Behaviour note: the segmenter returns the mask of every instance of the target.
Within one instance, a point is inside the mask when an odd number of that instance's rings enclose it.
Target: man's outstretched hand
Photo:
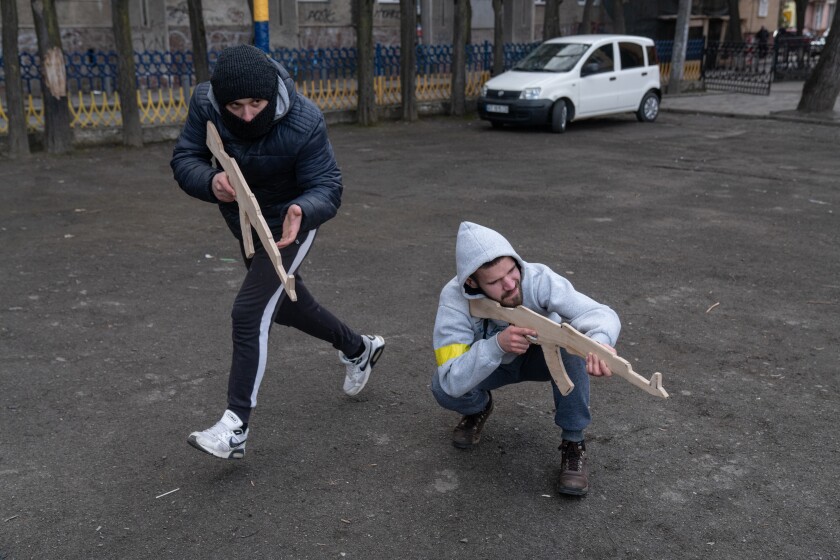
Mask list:
[[[293,203],[289,208],[286,214],[283,225],[281,240],[275,242],[279,250],[293,243],[297,237],[299,233],[302,220],[302,210],[299,205]]]

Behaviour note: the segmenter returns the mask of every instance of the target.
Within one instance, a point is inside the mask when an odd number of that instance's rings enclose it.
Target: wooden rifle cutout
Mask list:
[[[541,345],[548,368],[562,395],[568,395],[574,388],[560,357],[560,347],[564,348],[570,353],[584,358],[591,352],[606,363],[612,372],[622,377],[635,386],[653,395],[667,399],[668,394],[662,385],[662,373],[654,372],[649,380],[633,371],[631,364],[626,360],[609,351],[606,347],[581,333],[566,323],[557,323],[531,310],[521,306],[513,308],[503,307],[498,302],[485,298],[469,299],[470,313],[473,317],[503,321],[516,326],[531,329],[537,332],[539,336],[530,339],[533,343]]]
[[[261,242],[274,266],[284,288],[291,301],[297,301],[294,275],[287,274],[282,262],[281,255],[271,232],[263,216],[257,200],[247,184],[236,162],[226,153],[218,132],[212,122],[207,121],[207,145],[227,175],[230,183],[236,191],[236,200],[238,204],[241,229],[244,248],[247,257],[251,258],[255,253],[252,234],[252,227],[256,231]]]

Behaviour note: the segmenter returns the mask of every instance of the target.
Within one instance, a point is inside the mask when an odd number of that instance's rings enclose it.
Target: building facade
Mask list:
[[[269,34],[271,48],[336,48],[356,46],[351,0],[269,0]],[[187,0],[131,0],[132,37],[137,51],[182,51],[191,49]],[[626,33],[648,36],[656,40],[673,39],[678,0],[592,0],[589,32],[613,32],[616,9],[622,9]],[[63,45],[66,51],[111,50],[114,44],[111,28],[110,1],[60,0],[56,4]],[[251,41],[253,30],[248,0],[202,0],[209,50],[218,50],[226,46]],[[528,43],[542,40],[545,0],[504,0],[503,33],[505,43]],[[453,0],[417,0],[416,33],[419,42],[425,44],[449,44],[453,35],[452,25],[455,6]],[[729,20],[728,0],[693,0],[690,37],[722,40]],[[741,27],[745,37],[753,34],[763,26],[772,31],[778,27],[782,10],[781,0],[740,0]],[[400,20],[400,0],[377,0],[374,7],[374,42],[390,45],[399,44]],[[471,42],[492,41],[494,16],[491,0],[472,0]],[[38,50],[33,27],[30,0],[18,0],[19,49],[30,52]],[[564,0],[560,5],[561,33],[566,35],[580,32],[585,0]],[[818,32],[821,24],[827,25],[837,0],[812,0],[812,28]]]

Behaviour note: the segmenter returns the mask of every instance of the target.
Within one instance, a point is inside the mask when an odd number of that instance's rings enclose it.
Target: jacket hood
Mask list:
[[[283,118],[288,112],[296,96],[294,82],[287,70],[277,61],[269,57],[269,61],[273,64],[277,71],[278,91],[275,108],[275,115],[273,121],[275,122]],[[207,95],[211,103],[217,112],[221,114],[222,108],[219,104],[214,94],[212,86],[209,86]]]
[[[457,279],[465,297],[473,297],[477,295],[473,290],[469,290],[465,285],[466,280],[482,265],[499,257],[508,256],[514,258],[521,268],[525,264],[505,237],[492,229],[470,222],[461,222],[457,236],[456,245],[456,261]]]

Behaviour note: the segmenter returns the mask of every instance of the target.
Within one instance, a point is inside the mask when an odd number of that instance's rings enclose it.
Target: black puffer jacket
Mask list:
[[[327,133],[323,114],[311,101],[296,93],[293,80],[282,66],[276,63],[281,92],[278,96],[276,122],[268,134],[256,140],[244,141],[231,134],[222,122],[220,113],[209,82],[198,84],[192,95],[187,120],[174,150],[171,164],[175,179],[186,193],[201,200],[217,203],[231,230],[237,238],[241,237],[237,203],[220,203],[211,191],[212,177],[221,170],[211,165],[212,154],[206,144],[206,121],[212,121],[218,130],[226,151],[237,163],[245,179],[256,198],[275,239],[279,240],[286,211],[291,204],[298,204],[304,213],[299,235],[319,226],[336,215],[341,200],[342,180]],[[281,100],[284,86],[287,97]]]

